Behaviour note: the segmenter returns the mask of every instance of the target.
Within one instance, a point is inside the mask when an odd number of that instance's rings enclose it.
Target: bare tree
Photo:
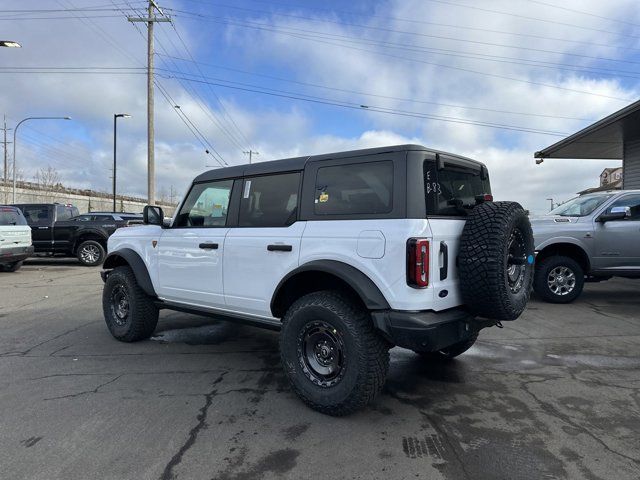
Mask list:
[[[49,165],[45,168],[40,168],[36,173],[34,179],[40,191],[47,197],[54,198],[56,194],[55,191],[60,189],[61,186],[59,174],[55,168]]]

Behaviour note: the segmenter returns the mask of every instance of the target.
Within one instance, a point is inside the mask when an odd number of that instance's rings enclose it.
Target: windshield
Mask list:
[[[578,216],[578,217],[590,215],[593,211],[601,205],[613,195],[611,194],[601,194],[597,195],[584,195],[573,199],[557,207],[547,215],[572,216]]]

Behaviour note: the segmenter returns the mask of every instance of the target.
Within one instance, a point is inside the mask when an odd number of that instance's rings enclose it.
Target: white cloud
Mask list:
[[[351,44],[335,45],[237,27],[227,27],[224,47],[235,52],[254,69],[265,65],[277,76],[279,68],[294,80],[389,97],[413,99],[428,103],[408,102],[284,84],[281,88],[345,101],[437,115],[571,133],[588,122],[548,116],[597,119],[626,105],[609,97],[637,98],[639,91],[615,79],[595,79],[583,73],[395,49]],[[325,107],[321,116],[313,105],[291,102],[284,109],[246,103],[242,94],[216,89],[226,109],[260,154],[258,161],[290,156],[401,143],[418,143],[476,158],[489,164],[496,198],[517,200],[536,212],[546,209],[546,198],[566,199],[576,191],[596,184],[601,169],[617,162],[550,160],[535,167],[532,153],[560,139],[555,137],[424,119],[336,109],[328,121]],[[118,124],[119,189],[129,194],[146,194],[146,97],[144,76],[100,75],[0,75],[6,86],[0,90],[0,103],[13,120],[36,114],[74,116],[73,128],[45,122],[21,131],[20,153],[27,178],[40,166],[54,164],[67,184],[108,190],[112,153],[112,114],[127,111],[134,117]],[[622,63],[605,63],[574,55],[621,58],[640,43],[630,38],[418,0],[399,0],[378,3],[373,17],[348,20],[387,30],[364,30],[357,27],[278,16],[254,15],[256,21],[266,21],[280,29],[293,28],[402,44],[460,51],[465,54],[486,54],[557,63],[627,69]],[[144,60],[144,41],[124,18],[96,20],[127,54],[115,49],[94,26],[75,21],[6,22],[5,37],[20,40],[24,49],[2,52],[3,65],[59,65],[140,66]],[[213,162],[156,90],[156,150],[158,191],[173,186],[181,194],[191,178]],[[210,113],[175,80],[160,79],[183,110],[229,163],[243,162],[241,152],[211,120],[225,115],[207,89],[198,87]],[[623,33],[627,28],[622,24],[521,1],[496,0],[483,2],[481,7],[510,12]],[[561,6],[639,23],[636,0],[606,2],[567,0]],[[181,30],[196,56],[209,37],[208,24],[189,23],[202,29]],[[359,132],[324,134],[324,122],[361,126]],[[440,105],[436,103],[547,115],[534,117]],[[438,23],[531,35],[527,37],[432,25]],[[293,14],[340,21],[341,17],[301,9]],[[28,8],[49,7],[51,2],[33,0]],[[547,52],[500,47],[495,44],[533,48]],[[464,43],[437,37],[460,38],[482,43]],[[530,36],[572,39],[568,43]],[[448,67],[410,61],[396,57],[407,57]],[[0,7],[11,8],[14,2],[0,1]],[[482,71],[495,76],[486,76],[459,69]],[[589,91],[603,96],[581,94],[572,90]],[[397,32],[419,32],[430,37]],[[45,132],[59,141],[37,134]],[[499,76],[526,80],[513,81]]]

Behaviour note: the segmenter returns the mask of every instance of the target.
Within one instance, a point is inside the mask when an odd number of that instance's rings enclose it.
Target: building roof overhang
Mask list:
[[[535,158],[560,158],[583,159],[612,159],[619,160],[623,159],[624,139],[640,138],[640,100],[639,100],[562,140],[534,154]]]

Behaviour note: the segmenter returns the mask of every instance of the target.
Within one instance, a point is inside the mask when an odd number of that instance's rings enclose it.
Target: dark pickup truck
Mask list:
[[[54,255],[73,256],[77,257],[83,265],[90,266],[102,265],[105,257],[108,237],[119,228],[142,222],[142,215],[121,213],[123,214],[105,212],[84,214],[80,215],[76,207],[60,204],[15,204],[23,213],[32,230],[32,239],[35,253]]]

